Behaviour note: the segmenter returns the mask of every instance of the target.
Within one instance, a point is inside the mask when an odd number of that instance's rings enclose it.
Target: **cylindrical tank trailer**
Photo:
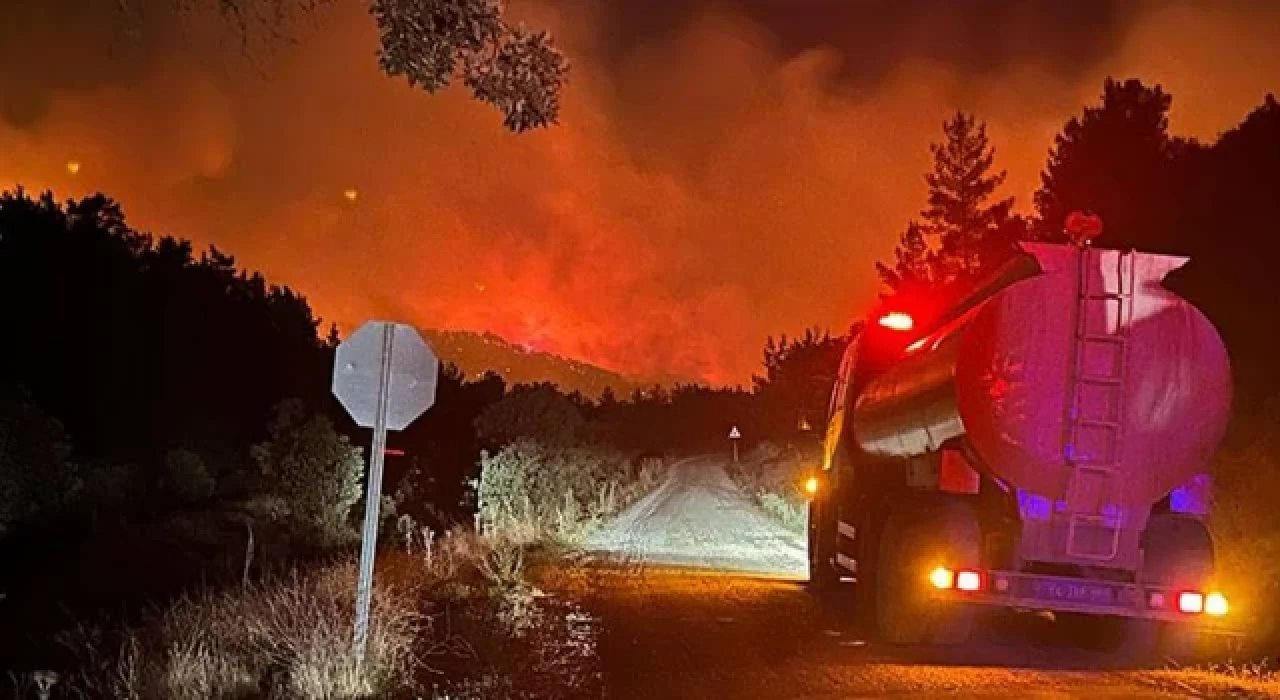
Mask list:
[[[1231,374],[1223,342],[1205,315],[1161,285],[1167,274],[1187,262],[1183,257],[1028,242],[1014,261],[921,327],[911,323],[911,309],[892,309],[896,322],[869,322],[844,359],[833,401],[820,490],[810,507],[810,576],[818,586],[854,576],[860,599],[876,610],[887,637],[912,642],[955,637],[965,604],[986,604],[1137,621],[1122,628],[1166,631],[1170,624],[1219,618],[1227,603],[1212,587],[1212,547],[1204,524],[1206,469],[1225,432],[1231,405]],[[929,588],[908,601],[906,592]]]

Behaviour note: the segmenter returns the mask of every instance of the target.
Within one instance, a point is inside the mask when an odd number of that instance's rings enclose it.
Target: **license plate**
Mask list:
[[[1032,589],[1034,597],[1044,600],[1072,602],[1099,605],[1113,605],[1117,603],[1113,587],[1104,584],[1043,580],[1034,580]]]

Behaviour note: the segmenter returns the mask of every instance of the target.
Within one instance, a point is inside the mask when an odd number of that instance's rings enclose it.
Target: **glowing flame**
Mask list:
[[[816,494],[819,488],[819,480],[815,477],[809,477],[804,484],[804,489],[808,494],[812,495]]]
[[[81,163],[73,160],[66,163],[66,169],[69,174],[74,175],[78,174],[81,168]]]
[[[353,188],[348,188],[343,193],[344,198],[350,202],[356,201],[358,197],[358,191]]]

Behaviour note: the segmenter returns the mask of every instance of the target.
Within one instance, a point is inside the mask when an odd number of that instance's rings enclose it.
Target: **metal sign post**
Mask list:
[[[382,331],[381,367],[371,453],[371,460],[366,494],[361,553],[356,596],[356,614],[353,652],[357,660],[363,660],[367,643],[368,613],[371,601],[373,567],[381,499],[382,476],[385,456],[387,410],[391,369],[391,361],[394,345],[394,327],[383,324]]]
[[[729,435],[732,447],[733,461],[734,464],[739,463],[739,449],[738,444],[742,436],[737,426],[736,425],[731,428]]]
[[[377,321],[366,323],[337,348],[332,391],[359,426],[374,429],[366,493],[360,564],[356,592],[356,614],[353,645],[353,653],[358,662],[363,662],[367,643],[374,563],[379,516],[387,431],[403,429],[433,404],[440,363],[432,351],[411,326]]]

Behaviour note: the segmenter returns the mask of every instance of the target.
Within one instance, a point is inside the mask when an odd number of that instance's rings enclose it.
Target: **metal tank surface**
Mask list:
[[[1151,505],[1203,470],[1224,436],[1230,412],[1231,382],[1228,358],[1219,334],[1201,312],[1162,286],[1165,276],[1188,261],[1182,257],[1071,246],[1027,243],[1022,246],[1041,270],[1006,286],[910,346],[903,359],[869,381],[855,399],[852,432],[865,452],[882,457],[909,457],[937,450],[948,440],[963,439],[978,465],[1002,482],[1055,505],[1040,520],[1086,519],[1116,535],[1092,546],[1056,531],[1077,529],[1070,522],[1043,534],[1042,553],[1057,552],[1055,559],[1115,560],[1119,549],[1133,549]]]

